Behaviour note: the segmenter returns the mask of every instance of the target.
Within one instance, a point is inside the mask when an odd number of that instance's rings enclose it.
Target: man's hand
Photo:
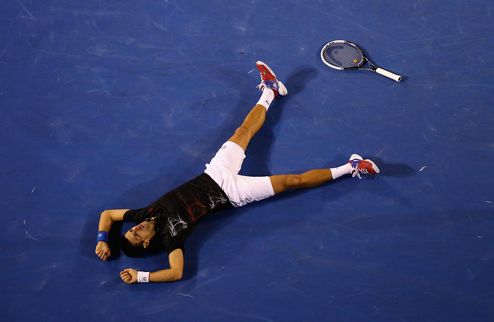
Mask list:
[[[105,261],[110,257],[111,253],[109,246],[106,242],[102,241],[99,241],[96,247],[96,248],[95,252],[100,259],[104,261]]]
[[[124,282],[128,284],[132,284],[137,283],[137,270],[131,268],[127,268],[120,272],[120,276],[123,282]]]

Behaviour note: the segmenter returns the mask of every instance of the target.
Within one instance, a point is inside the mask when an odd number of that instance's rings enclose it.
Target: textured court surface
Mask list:
[[[5,0],[0,6],[0,184],[3,228],[0,237],[0,321],[490,321],[494,320],[494,130],[493,98],[494,4],[489,0],[473,1],[205,1]],[[166,255],[133,261],[123,256],[105,264],[93,255],[99,214],[105,208],[139,208],[199,172],[258,99],[256,59],[269,63],[288,87],[291,95],[271,107],[266,125],[248,151],[243,173],[249,175],[283,173],[342,164],[353,151],[375,158],[384,173],[372,180],[347,179],[310,191],[292,193],[208,219],[193,234],[187,244],[185,280],[174,284],[126,285],[119,280],[118,270],[128,267],[152,271],[166,266]],[[318,58],[321,45],[332,38],[358,41],[379,65],[409,77],[400,84],[368,72],[339,72],[326,68]]]

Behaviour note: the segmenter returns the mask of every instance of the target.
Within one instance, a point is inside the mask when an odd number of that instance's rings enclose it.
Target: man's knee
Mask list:
[[[270,177],[273,188],[276,194],[280,193],[287,190],[292,189],[302,188],[304,185],[304,178],[302,175],[298,174],[288,174],[284,175],[278,175],[272,176]]]
[[[237,144],[245,151],[247,146],[251,139],[253,134],[251,130],[248,127],[242,126],[236,129],[234,135],[228,140]]]
[[[299,188],[303,183],[303,178],[301,175],[297,174],[288,174],[290,175],[286,175],[284,179],[284,183],[287,189],[292,189]]]
[[[239,126],[235,131],[234,135],[238,137],[248,138],[249,139],[253,136],[252,130],[245,126]]]

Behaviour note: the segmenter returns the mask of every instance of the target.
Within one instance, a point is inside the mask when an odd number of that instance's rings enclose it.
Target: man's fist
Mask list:
[[[130,284],[137,283],[137,270],[131,268],[127,268],[120,272],[120,276],[123,282]]]
[[[97,244],[95,252],[100,259],[104,261],[105,261],[110,257],[111,253],[110,249],[107,243],[103,241],[99,241]]]

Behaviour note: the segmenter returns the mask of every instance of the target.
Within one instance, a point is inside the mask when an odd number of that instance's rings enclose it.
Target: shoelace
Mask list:
[[[361,176],[358,170],[359,169],[354,169],[352,172],[352,177],[358,177],[358,179],[361,179]]]
[[[263,81],[261,77],[261,83],[255,87],[257,88],[261,91],[262,91],[264,87],[268,87],[274,90],[278,90],[278,86],[277,82],[273,81]],[[267,82],[271,82],[269,84],[265,83]]]
[[[362,179],[361,174],[369,174],[368,170],[364,168],[359,168],[360,163],[364,160],[352,160],[352,166],[353,170],[352,173],[352,177],[357,177],[360,179]]]

